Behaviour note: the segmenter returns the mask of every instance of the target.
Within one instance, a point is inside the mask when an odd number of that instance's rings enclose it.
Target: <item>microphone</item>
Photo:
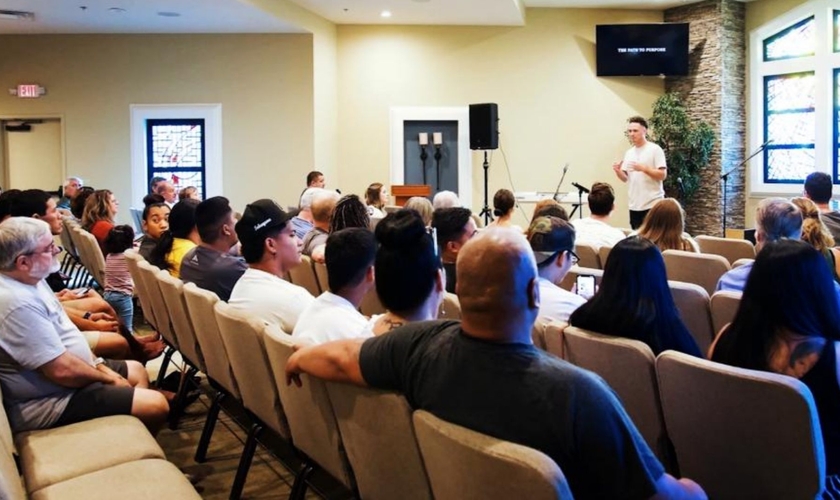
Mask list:
[[[773,139],[769,139],[761,145],[760,149],[763,149],[770,144],[774,142]]]
[[[680,177],[677,178],[678,188],[680,198],[683,198],[685,194],[685,188],[683,183],[683,179]]]
[[[553,200],[558,201],[557,199],[558,197],[561,186],[565,178],[569,165],[569,163],[566,163],[563,168],[562,175],[552,198]]]
[[[566,163],[563,168],[563,173],[565,174],[567,172],[569,165],[569,163]]]
[[[589,189],[583,186],[578,183],[574,182],[571,183],[571,184],[580,191],[584,193],[589,193],[590,191]]]
[[[335,191],[340,195],[342,194],[341,190],[336,188]]]

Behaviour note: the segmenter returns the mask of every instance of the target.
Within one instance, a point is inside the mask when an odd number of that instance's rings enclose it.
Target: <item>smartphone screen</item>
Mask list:
[[[581,296],[587,299],[591,298],[595,292],[595,276],[591,275],[578,275],[576,279],[576,293]]]
[[[89,288],[85,287],[75,290],[74,289],[74,294],[78,296],[82,296],[87,294],[89,290]]]

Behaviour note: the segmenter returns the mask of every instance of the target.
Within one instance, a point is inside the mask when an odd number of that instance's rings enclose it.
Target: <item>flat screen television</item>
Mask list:
[[[596,25],[596,56],[597,76],[684,76],[688,74],[689,36],[687,23],[662,23],[658,24],[640,24]]]

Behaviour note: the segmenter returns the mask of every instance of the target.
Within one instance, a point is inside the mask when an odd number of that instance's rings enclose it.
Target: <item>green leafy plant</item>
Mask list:
[[[695,121],[690,118],[684,102],[677,93],[666,93],[656,100],[653,107],[653,113],[649,121],[652,131],[650,139],[662,148],[666,157],[669,174],[664,182],[666,192],[672,195],[678,193],[678,178],[682,179],[684,191],[682,200],[684,204],[690,202],[700,186],[702,169],[707,166],[715,143],[715,133],[709,124],[703,121]]]

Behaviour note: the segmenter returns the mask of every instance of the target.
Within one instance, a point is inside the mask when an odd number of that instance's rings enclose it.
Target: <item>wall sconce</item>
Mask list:
[[[443,143],[442,134],[441,132],[433,132],[433,141],[435,148],[435,152],[434,157],[436,162],[436,166],[437,188],[440,189],[441,176],[440,171],[440,161],[442,156],[441,152],[441,148]]]
[[[427,184],[426,165],[426,160],[428,159],[428,155],[426,151],[426,148],[428,144],[428,133],[421,132],[419,135],[418,140],[421,151],[420,157],[422,165],[423,185]]]

